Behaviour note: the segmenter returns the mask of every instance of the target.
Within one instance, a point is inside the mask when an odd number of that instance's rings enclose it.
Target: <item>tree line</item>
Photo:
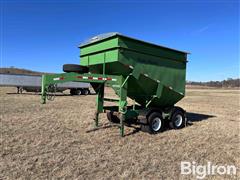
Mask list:
[[[187,84],[190,85],[198,85],[202,86],[217,87],[240,87],[240,80],[239,78],[235,79],[231,78],[226,79],[228,80],[219,81],[215,81],[201,82],[191,81],[187,81]]]

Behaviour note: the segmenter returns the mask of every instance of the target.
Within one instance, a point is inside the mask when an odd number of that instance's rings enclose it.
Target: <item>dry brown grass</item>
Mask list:
[[[180,130],[169,130],[156,135],[151,135],[141,132],[134,133],[134,128],[126,128],[127,137],[121,138],[119,135],[119,130],[115,127],[107,128],[108,123],[105,114],[101,115],[101,123],[105,128],[87,133],[86,131],[93,128],[93,119],[95,108],[95,95],[74,97],[70,96],[58,96],[54,102],[49,102],[45,105],[40,105],[40,96],[29,94],[6,94],[6,92],[15,92],[15,89],[9,88],[0,88],[1,114],[1,145],[0,168],[0,179],[14,179],[18,178],[27,179],[48,179],[52,178],[87,179],[189,179],[193,177],[189,176],[180,176],[180,161],[195,161],[200,164],[205,164],[210,161],[216,164],[230,164],[239,165],[240,161],[239,122],[239,90],[192,89],[187,91],[187,95],[178,105],[184,108],[189,112],[197,114],[190,114],[190,118],[194,121],[193,125]],[[209,176],[209,178],[221,179],[223,177],[215,176]],[[230,179],[227,175],[225,178]]]

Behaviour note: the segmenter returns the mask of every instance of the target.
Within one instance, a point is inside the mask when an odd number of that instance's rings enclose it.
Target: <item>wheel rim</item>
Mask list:
[[[158,117],[157,117],[153,119],[152,124],[152,128],[155,132],[160,130],[162,123],[160,118]]]
[[[180,127],[182,125],[183,119],[182,115],[178,114],[177,116],[176,114],[175,121],[175,125],[176,127]]]

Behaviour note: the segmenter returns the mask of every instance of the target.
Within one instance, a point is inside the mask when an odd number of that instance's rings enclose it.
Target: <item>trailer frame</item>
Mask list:
[[[46,103],[48,91],[48,87],[57,83],[62,83],[70,81],[79,82],[86,82],[90,83],[95,90],[97,94],[96,101],[95,124],[95,128],[99,126],[99,114],[102,113],[109,111],[116,111],[116,110],[121,114],[120,117],[120,132],[121,136],[124,136],[124,122],[126,118],[126,114],[127,114],[129,119],[131,115],[133,110],[135,117],[139,114],[135,111],[135,107],[131,110],[127,110],[127,90],[128,78],[129,77],[125,78],[122,76],[109,75],[97,74],[93,74],[85,73],[83,74],[72,72],[69,73],[54,74],[48,75],[42,75],[42,80],[41,103],[44,104]],[[119,88],[119,90],[120,94],[119,99],[116,99],[104,98],[104,89],[105,85],[114,86]],[[113,106],[104,106],[104,101],[118,102],[117,105],[117,109]]]
[[[117,126],[119,127],[121,136],[124,137],[124,125],[127,120],[136,118],[137,119],[140,114],[144,114],[147,118],[150,113],[155,112],[160,112],[162,116],[165,120],[169,120],[174,111],[175,106],[169,107],[150,107],[148,106],[151,99],[149,101],[145,106],[140,106],[134,103],[132,106],[128,106],[127,99],[127,91],[128,81],[130,77],[135,77],[132,73],[125,77],[121,75],[113,75],[85,73],[67,72],[69,73],[65,73],[46,75],[42,75],[41,103],[45,104],[47,99],[48,93],[53,93],[48,91],[49,87],[56,84],[70,81],[79,82],[87,82],[91,84],[97,94],[96,99],[96,108],[94,120],[95,122],[95,128],[99,128],[99,114],[101,113],[112,112],[118,115],[120,122]],[[106,85],[112,87],[117,87],[119,92],[119,99],[105,98],[104,95],[104,90]],[[115,102],[118,104],[115,106],[104,106],[104,101]],[[152,97],[153,98],[157,97],[161,92],[162,88],[158,88],[157,94]],[[186,126],[187,119],[184,119]],[[182,109],[181,109],[184,113],[186,112]]]

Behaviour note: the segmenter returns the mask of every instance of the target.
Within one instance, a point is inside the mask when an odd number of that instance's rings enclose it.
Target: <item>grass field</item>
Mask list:
[[[62,95],[57,96],[54,102],[49,101],[44,105],[40,104],[40,96],[29,93],[18,95],[13,88],[0,88],[1,139],[0,174],[0,179],[50,179],[54,178],[79,179],[189,179],[195,176],[180,175],[180,161],[194,161],[199,164],[205,164],[210,160],[213,164],[230,165],[240,166],[240,120],[239,118],[240,94],[239,90],[204,89],[188,89],[186,97],[177,104],[184,108],[188,113],[188,118],[193,121],[193,125],[180,130],[168,130],[162,133],[155,135],[151,135],[130,127],[126,128],[126,137],[120,138],[118,127],[110,127],[104,113],[100,117],[101,129],[92,132],[93,126],[93,120],[95,108],[95,95],[83,96],[74,96]],[[237,176],[209,176],[206,178],[221,179],[237,179]],[[108,91],[108,95],[112,96],[112,92]]]

